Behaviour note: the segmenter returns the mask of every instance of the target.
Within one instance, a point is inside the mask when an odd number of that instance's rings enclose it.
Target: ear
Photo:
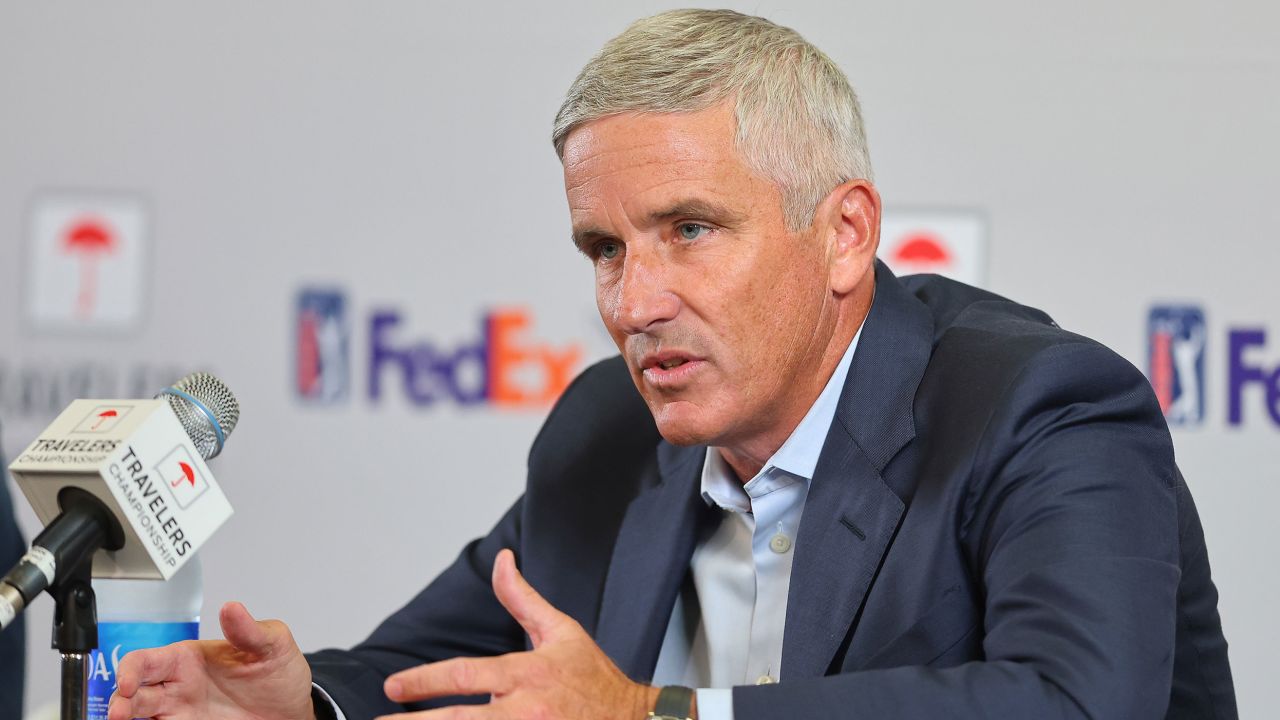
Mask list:
[[[881,199],[875,187],[868,180],[849,180],[835,188],[821,203],[818,215],[824,226],[819,229],[829,237],[831,288],[840,295],[849,293],[868,277],[873,276],[875,255],[878,246],[881,214]]]

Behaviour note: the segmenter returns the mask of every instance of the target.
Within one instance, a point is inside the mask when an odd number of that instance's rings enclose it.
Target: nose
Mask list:
[[[621,280],[616,289],[617,303],[614,314],[617,328],[629,335],[650,331],[654,325],[674,319],[680,308],[680,299],[670,286],[670,271],[660,259],[633,244],[624,259]]]

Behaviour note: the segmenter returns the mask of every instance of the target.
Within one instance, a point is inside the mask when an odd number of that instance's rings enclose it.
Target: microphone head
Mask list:
[[[194,372],[182,378],[159,394],[157,398],[164,396],[170,407],[204,459],[209,460],[220,453],[226,440],[237,425],[240,413],[239,404],[234,395],[220,379],[208,373]]]

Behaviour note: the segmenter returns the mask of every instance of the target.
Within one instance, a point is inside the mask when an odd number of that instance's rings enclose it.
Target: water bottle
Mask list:
[[[99,624],[99,648],[91,652],[88,692],[88,719],[93,720],[106,720],[110,696],[116,688],[118,666],[123,657],[132,650],[162,646],[179,641],[197,639],[202,601],[202,576],[198,555],[190,560],[167,581],[153,580],[118,580],[94,579],[92,583],[96,595]]]

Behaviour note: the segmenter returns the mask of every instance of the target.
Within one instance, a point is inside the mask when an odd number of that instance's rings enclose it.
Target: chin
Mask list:
[[[722,435],[722,428],[700,408],[688,402],[677,401],[671,402],[658,401],[649,405],[659,432],[666,441],[676,446],[686,446],[704,444],[714,444],[714,440]]]

